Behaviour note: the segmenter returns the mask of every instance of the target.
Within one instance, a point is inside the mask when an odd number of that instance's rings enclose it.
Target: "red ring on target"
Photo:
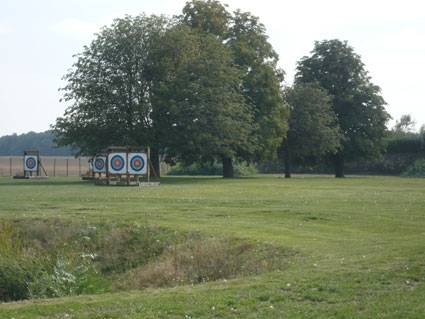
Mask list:
[[[136,155],[134,156],[133,156],[130,162],[130,165],[131,169],[137,172],[138,172],[142,171],[145,165],[145,160],[140,155]]]
[[[110,162],[111,164],[111,168],[116,171],[121,171],[124,167],[125,163],[124,158],[120,155],[116,155],[112,157]]]
[[[36,160],[34,158],[30,157],[28,159],[27,157],[25,164],[26,162],[26,167],[29,169],[34,169],[36,166]]]

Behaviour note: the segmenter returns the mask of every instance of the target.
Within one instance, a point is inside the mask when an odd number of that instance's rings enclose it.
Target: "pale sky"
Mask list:
[[[417,129],[425,122],[425,100],[421,97],[425,90],[425,7],[422,0],[387,1],[359,0],[323,0],[279,1],[229,0],[223,2],[228,4],[231,10],[239,8],[257,15],[265,25],[272,44],[280,57],[280,65],[285,71],[287,84],[292,82],[297,61],[312,50],[314,41],[337,38],[348,42],[362,58],[374,82],[382,88],[382,93],[388,104],[387,109],[394,119],[391,124],[403,114],[411,114],[417,123]],[[57,117],[63,114],[66,105],[58,102],[62,94],[57,89],[65,84],[60,80],[75,60],[72,55],[82,51],[83,45],[89,44],[100,27],[111,23],[114,18],[142,13],[174,15],[179,14],[186,0],[75,0],[71,1],[51,0],[0,0],[0,136],[8,134],[47,130]]]

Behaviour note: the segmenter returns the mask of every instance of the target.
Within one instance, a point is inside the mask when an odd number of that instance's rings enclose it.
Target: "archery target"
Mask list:
[[[127,170],[126,159],[126,153],[110,153],[108,157],[108,164],[109,173],[114,174],[126,174]]]
[[[93,168],[93,172],[98,173],[105,173],[106,171],[106,157],[104,156],[96,156],[94,159],[92,164]]]
[[[27,155],[25,156],[24,157],[24,169],[25,171],[36,172],[38,169],[38,157],[36,156],[31,155]]]
[[[128,173],[133,174],[146,174],[147,170],[147,157],[145,153],[129,153],[128,158],[129,162],[128,169]]]

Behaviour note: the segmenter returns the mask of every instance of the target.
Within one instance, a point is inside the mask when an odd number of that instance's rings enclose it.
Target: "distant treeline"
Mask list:
[[[69,147],[58,147],[53,140],[53,134],[49,131],[37,133],[35,132],[31,132],[18,135],[17,134],[7,135],[0,138],[0,156],[17,156],[22,155],[24,150],[31,149],[35,149],[39,150],[41,155],[52,156],[70,156],[74,155],[77,151]]]
[[[368,160],[364,159],[356,161],[350,161],[346,163],[346,169],[347,173],[356,174],[368,174],[399,175],[403,173],[418,160],[425,159],[425,129],[418,133],[406,132],[397,132],[391,131],[387,132],[387,136],[384,140],[385,150],[381,156],[377,158]],[[332,173],[332,166],[318,160],[315,164],[310,165],[301,163],[294,164],[293,171],[296,173]],[[262,173],[282,173],[284,170],[284,163],[281,159],[274,161],[268,161],[260,163],[256,168]]]

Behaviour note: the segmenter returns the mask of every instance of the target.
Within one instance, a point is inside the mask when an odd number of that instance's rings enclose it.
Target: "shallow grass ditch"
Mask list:
[[[0,221],[0,302],[4,302],[31,299],[59,297],[84,294],[94,294],[152,287],[170,287],[187,284],[199,284],[224,279],[231,279],[275,270],[279,271],[284,270],[286,263],[296,252],[291,249],[286,249],[268,244],[251,242],[236,238],[203,236],[196,232],[175,231],[165,228],[133,223],[99,223],[79,222],[60,219],[10,219]]]

